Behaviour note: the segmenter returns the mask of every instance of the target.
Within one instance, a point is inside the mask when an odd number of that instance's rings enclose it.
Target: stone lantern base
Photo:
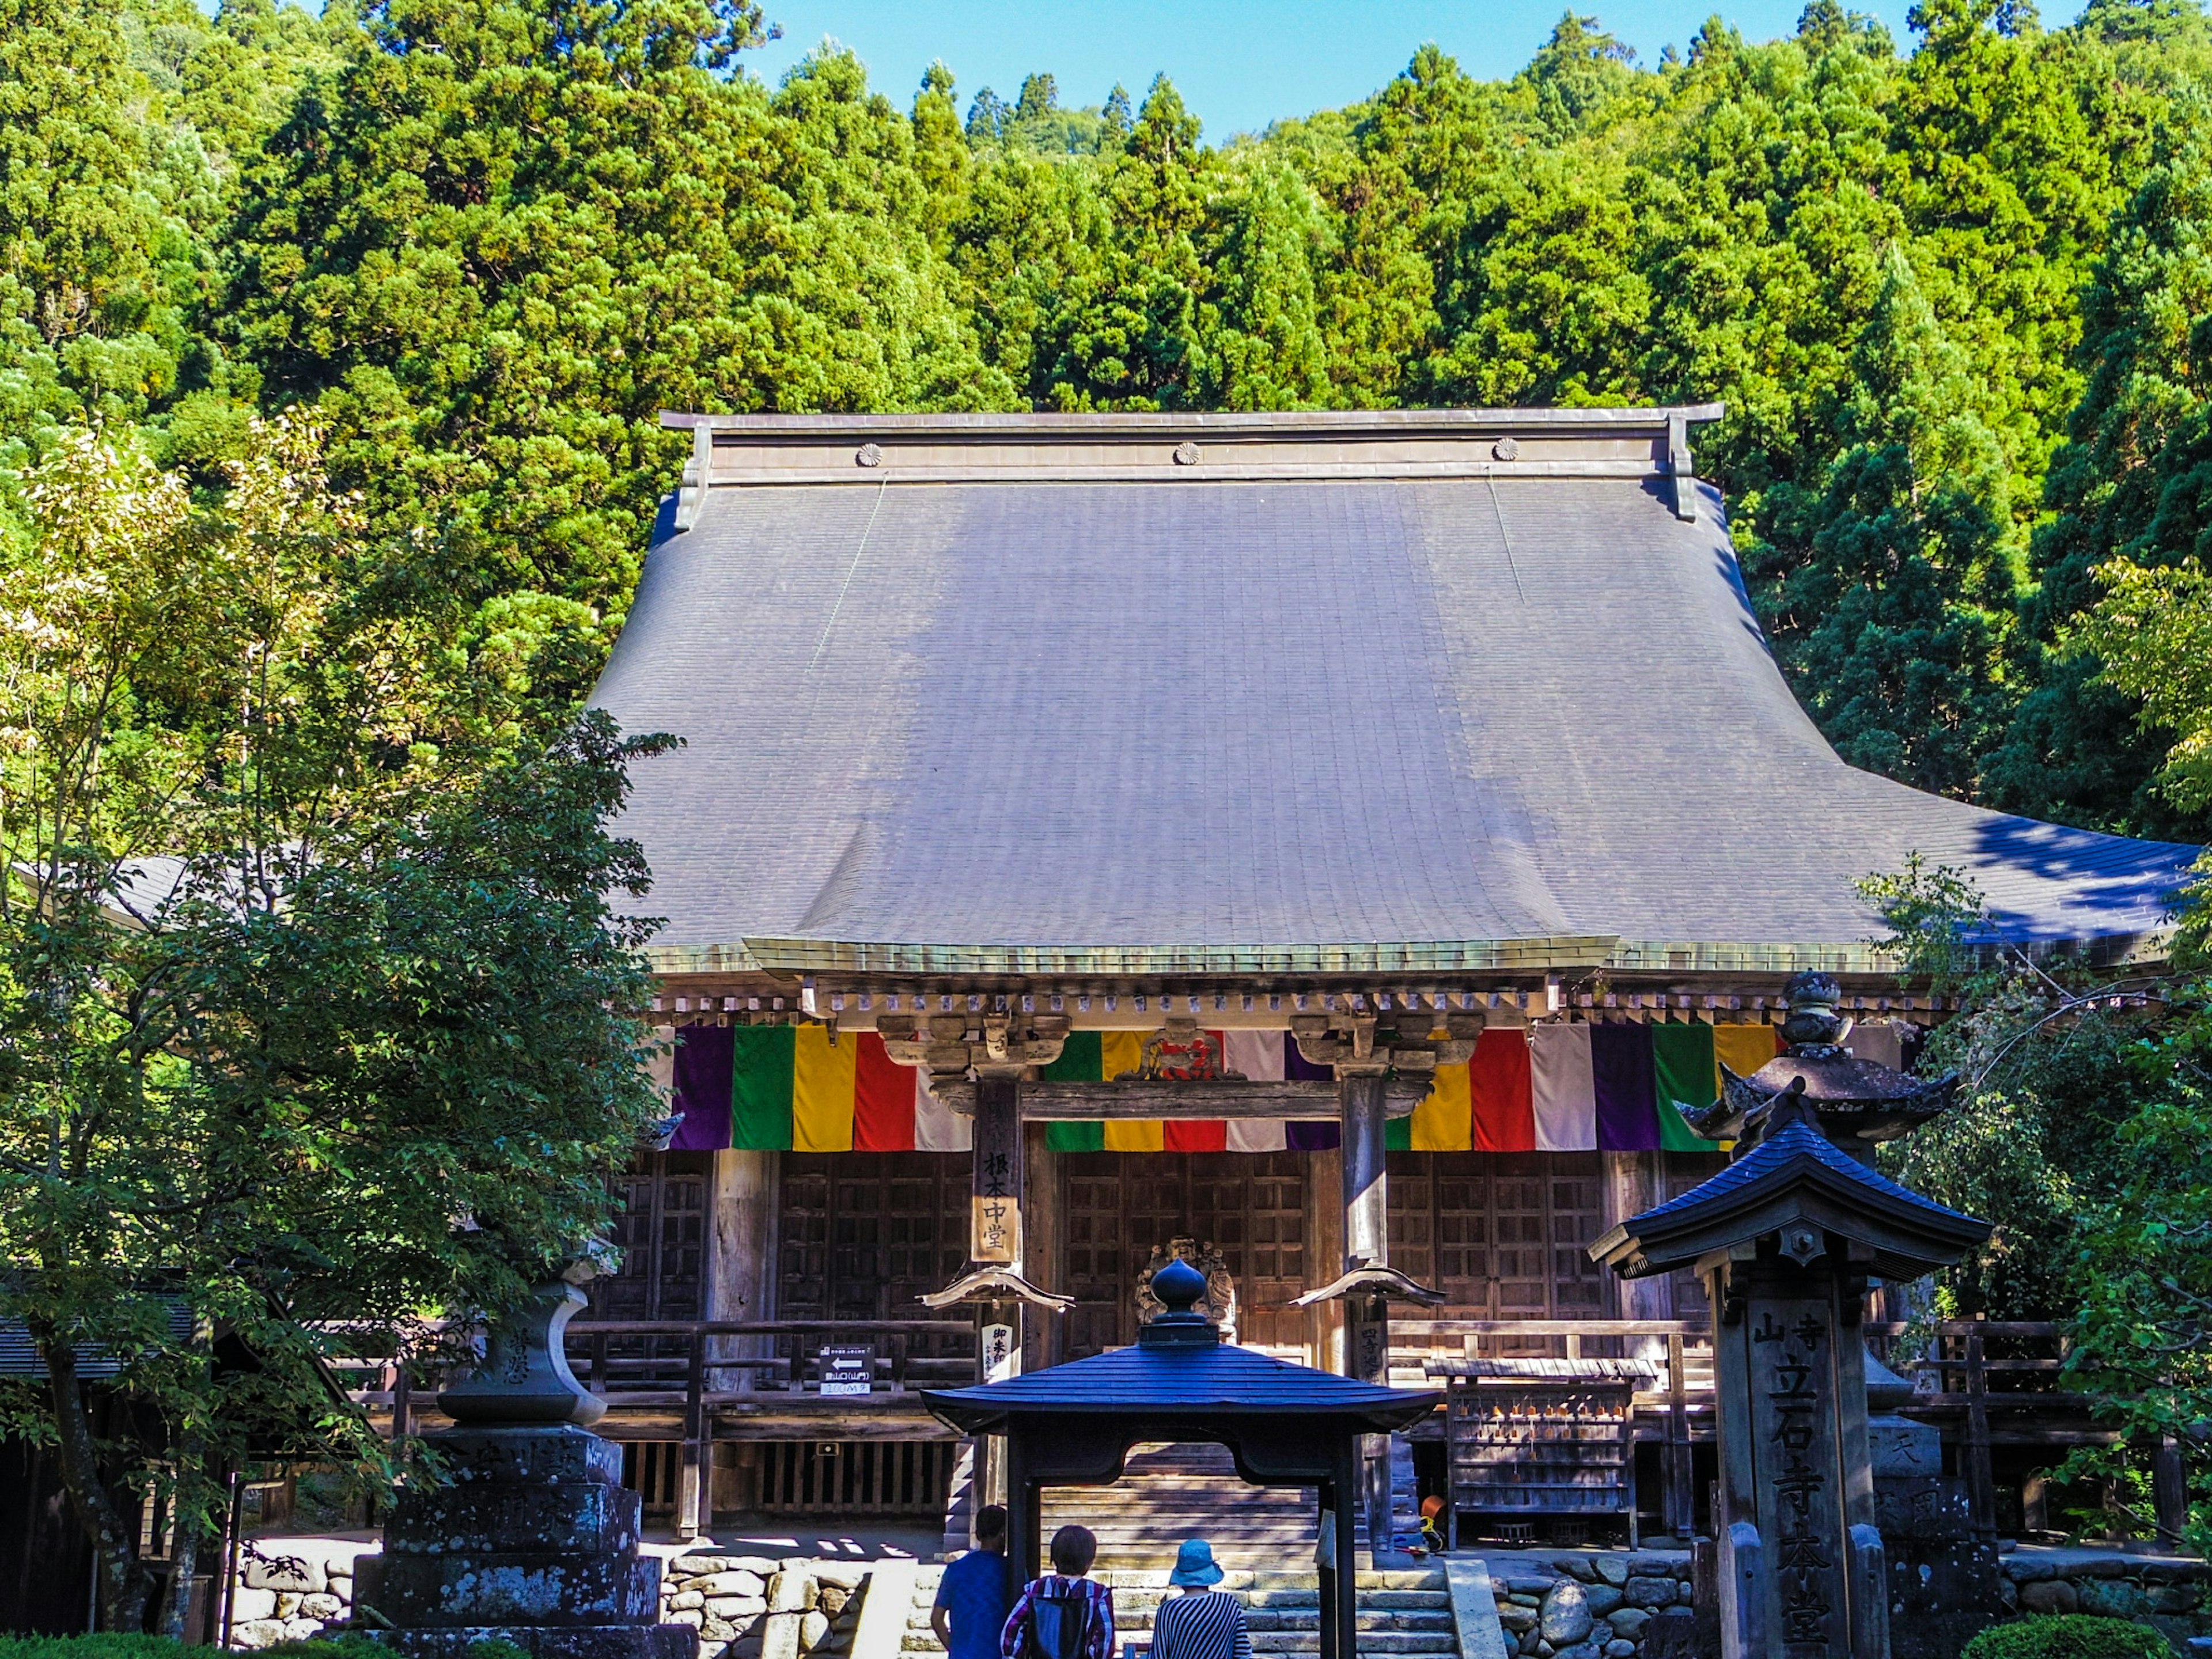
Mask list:
[[[661,1562],[640,1553],[641,1498],[621,1486],[621,1447],[571,1424],[461,1428],[427,1437],[425,1444],[446,1462],[452,1484],[404,1490],[386,1525],[383,1556],[360,1558],[356,1625],[409,1659],[460,1659],[476,1642],[505,1640],[540,1659],[695,1659],[697,1633],[688,1626],[658,1624]]]

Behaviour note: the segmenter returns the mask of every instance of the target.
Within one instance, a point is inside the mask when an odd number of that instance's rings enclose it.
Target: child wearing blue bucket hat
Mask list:
[[[1162,1605],[1154,1617],[1152,1659],[1251,1659],[1250,1640],[1243,1608],[1236,1597],[1213,1589],[1224,1576],[1205,1539],[1194,1538],[1183,1541],[1168,1583],[1183,1593]]]

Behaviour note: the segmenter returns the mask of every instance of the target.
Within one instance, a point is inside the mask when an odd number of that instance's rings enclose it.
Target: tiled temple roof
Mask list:
[[[1859,965],[1878,924],[1853,884],[1916,854],[1974,879],[2006,940],[2092,942],[2114,956],[2155,935],[2196,849],[2063,829],[1929,795],[1844,764],[1787,690],[1747,601],[1717,491],[1690,477],[1684,432],[1708,410],[1255,416],[714,417],[706,422],[596,699],[633,732],[672,732],[686,746],[639,766],[623,829],[647,849],[664,968],[837,967],[889,972],[1388,972],[1593,964],[1742,971]]]

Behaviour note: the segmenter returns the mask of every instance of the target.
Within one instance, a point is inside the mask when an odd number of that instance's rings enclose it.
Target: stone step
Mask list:
[[[1362,1653],[1401,1655],[1456,1653],[1457,1640],[1455,1633],[1416,1632],[1363,1630],[1358,1644]],[[1266,1646],[1269,1651],[1290,1653],[1312,1653],[1319,1651],[1320,1638],[1318,1632],[1279,1632],[1268,1633]],[[1255,1637],[1254,1645],[1256,1650],[1262,1645]]]

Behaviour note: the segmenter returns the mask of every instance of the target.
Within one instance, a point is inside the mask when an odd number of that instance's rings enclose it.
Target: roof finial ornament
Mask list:
[[[1160,1317],[1200,1317],[1193,1312],[1196,1303],[1206,1294],[1206,1279],[1192,1266],[1179,1257],[1172,1259],[1152,1275],[1150,1287],[1166,1310]]]
[[[1841,1044],[1854,1023],[1839,1011],[1840,990],[1835,978],[1821,971],[1803,971],[1792,976],[1785,988],[1789,1008],[1780,1032],[1795,1055],[1812,1057],[1834,1052]]]

